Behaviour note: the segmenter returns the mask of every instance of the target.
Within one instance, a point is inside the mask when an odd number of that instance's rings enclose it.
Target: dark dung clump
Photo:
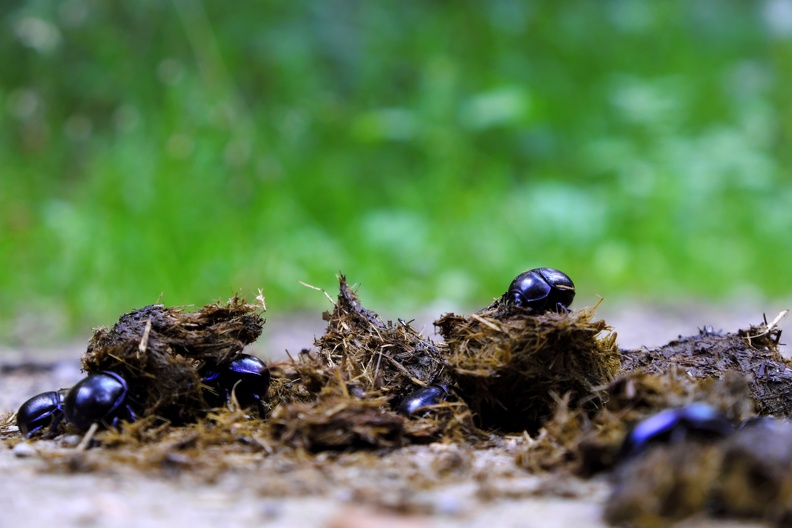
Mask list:
[[[305,350],[289,364],[282,367],[282,382],[274,381],[273,395],[278,397],[271,419],[275,435],[282,442],[311,450],[395,447],[411,443],[476,434],[466,406],[460,402],[447,402],[433,412],[410,419],[394,411],[403,398],[418,388],[449,381],[441,349],[402,320],[385,322],[375,313],[363,307],[344,276],[339,278],[339,293],[333,311],[324,315],[328,325],[324,334],[315,340],[315,350]]]
[[[447,343],[446,359],[452,378],[483,428],[504,432],[537,431],[541,424],[552,416],[557,403],[563,397],[566,405],[593,411],[601,404],[600,390],[612,380],[619,367],[619,357],[615,342],[616,336],[603,320],[594,320],[594,308],[586,308],[566,313],[547,313],[536,315],[499,299],[486,309],[468,316],[446,314],[435,323]]]
[[[622,370],[628,372],[639,370],[647,374],[662,376],[674,368],[683,370],[687,376],[697,379],[720,379],[728,372],[738,372],[745,376],[750,386],[751,397],[755,402],[758,414],[788,416],[792,413],[792,364],[782,356],[779,350],[780,331],[766,323],[733,333],[723,334],[705,329],[693,336],[679,338],[661,347],[621,351],[622,357]]]
[[[660,347],[620,351],[621,366],[613,380],[605,385],[599,393],[603,404],[593,413],[568,408],[568,401],[556,410],[540,431],[536,442],[518,451],[518,463],[527,469],[548,471],[564,468],[586,477],[612,468],[619,462],[619,452],[623,439],[636,423],[665,409],[682,407],[695,402],[707,403],[737,425],[755,414],[785,416],[790,402],[783,395],[792,389],[789,362],[781,356],[778,347],[781,332],[774,326],[766,323],[732,333],[713,332],[705,329],[692,336],[680,338]]]
[[[780,331],[774,324],[766,322],[734,333],[717,333],[705,329],[693,336],[680,338],[658,348],[623,351],[625,372],[611,385],[609,405],[595,420],[607,419],[609,413],[621,418],[613,421],[621,432],[614,440],[625,435],[632,424],[665,408],[682,406],[693,401],[703,401],[717,409],[735,425],[742,424],[737,431],[724,439],[704,443],[699,439],[688,439],[650,448],[643,456],[621,462],[612,474],[613,490],[605,509],[606,519],[613,524],[636,526],[664,526],[688,516],[709,512],[724,516],[759,518],[786,527],[792,520],[792,425],[789,421],[790,409],[789,393],[792,387],[790,364],[779,352]],[[585,458],[586,439],[579,444],[581,457]]]
[[[642,457],[629,461],[617,468],[611,477],[613,488],[605,508],[605,517],[611,523],[642,527],[666,526],[674,521],[707,511],[720,516],[763,519],[779,526],[788,526],[792,518],[792,422],[775,420],[770,422],[740,429],[727,438],[711,444],[688,441],[653,448]]]
[[[409,323],[402,320],[384,322],[377,314],[363,307],[343,276],[340,276],[338,297],[333,311],[325,316],[328,323],[325,333],[315,343],[323,370],[334,369],[343,381],[347,391],[353,394],[384,396],[394,400],[399,400],[416,389],[441,380],[444,368],[441,353],[437,346],[412,328]]]
[[[123,315],[111,329],[99,328],[95,332],[82,359],[82,368],[89,373],[112,371],[123,377],[129,386],[128,402],[140,417],[155,416],[176,423],[186,423],[204,415],[208,407],[204,397],[206,388],[202,384],[200,371],[205,368],[218,369],[237,358],[245,346],[256,340],[262,332],[264,321],[259,314],[263,306],[249,304],[236,296],[224,304],[210,304],[193,313],[162,305],[150,305]]]

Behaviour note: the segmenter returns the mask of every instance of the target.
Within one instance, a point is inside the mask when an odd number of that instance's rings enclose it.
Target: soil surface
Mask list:
[[[6,477],[0,480],[0,509],[3,526],[19,525],[75,527],[110,525],[121,527],[286,526],[356,527],[535,526],[607,526],[601,518],[610,487],[605,477],[583,480],[567,474],[531,474],[515,462],[519,444],[527,440],[514,436],[489,449],[476,449],[444,443],[415,445],[387,452],[322,453],[299,460],[261,452],[240,453],[220,471],[174,459],[163,469],[148,472],[125,463],[94,472],[96,456],[92,449],[76,455],[45,440],[18,443],[0,450],[0,467]],[[759,322],[764,311],[771,320],[783,307],[776,303],[737,311],[703,305],[676,307],[652,307],[626,303],[599,307],[597,314],[615,328],[621,348],[660,346],[681,335],[690,335],[707,326],[731,332]],[[0,348],[0,414],[13,413],[30,395],[72,385],[82,377],[79,359],[86,345],[74,344],[45,349]],[[319,316],[269,316],[261,341],[245,350],[274,362],[309,345],[324,332],[326,324]],[[700,518],[685,521],[677,526],[767,526],[763,523],[716,520]],[[438,340],[431,323],[439,314],[425,314],[412,325]],[[59,449],[67,452],[60,464],[52,465],[50,455]]]

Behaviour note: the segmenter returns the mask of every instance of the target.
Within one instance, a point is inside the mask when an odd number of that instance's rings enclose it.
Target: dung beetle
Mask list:
[[[19,430],[24,436],[28,438],[39,431],[48,427],[50,432],[54,432],[59,424],[63,421],[64,417],[64,408],[63,408],[66,390],[50,391],[39,394],[29,399],[21,405],[17,413],[17,423]]]
[[[406,416],[410,416],[419,411],[431,406],[436,405],[445,400],[450,394],[447,386],[441,384],[437,384],[419,389],[407,395],[397,408],[398,412]]]
[[[540,314],[549,311],[568,312],[568,308],[575,296],[575,289],[574,284],[568,276],[559,270],[551,268],[535,268],[520,274],[511,282],[505,298],[515,306],[531,310],[532,314]]]
[[[116,373],[105,371],[88,376],[79,382],[69,390],[65,398],[64,407],[66,418],[69,422],[85,432],[95,422],[105,426],[116,426],[120,420],[135,421],[135,414],[126,403],[128,391],[126,381]]]
[[[265,399],[270,383],[270,373],[266,365],[257,357],[242,353],[238,358],[232,361],[226,366],[218,370],[206,369],[203,373],[203,382],[213,390],[216,396],[210,403],[222,405],[231,400],[232,392],[236,397],[237,401],[242,407],[261,406],[261,400]]]
[[[620,458],[625,459],[630,458],[643,452],[653,445],[665,443],[675,443],[692,438],[703,440],[711,440],[723,438],[731,434],[734,428],[728,420],[709,405],[701,403],[695,403],[685,407],[665,410],[638,423],[625,438],[621,448]]]

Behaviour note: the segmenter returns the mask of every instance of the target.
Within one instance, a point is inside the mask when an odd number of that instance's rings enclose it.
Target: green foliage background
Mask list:
[[[239,291],[252,297],[261,286],[273,311],[326,307],[326,300],[298,280],[334,291],[339,270],[361,286],[370,307],[404,314],[438,300],[480,307],[504,291],[514,274],[537,265],[562,268],[589,294],[666,299],[756,294],[775,297],[791,293],[792,162],[792,2],[727,0],[530,2],[526,1],[293,1],[141,0],[134,2],[28,0],[2,2],[0,41],[0,338],[11,339],[29,318],[54,321],[59,333],[112,322],[122,312],[162,299],[169,304],[204,304]]]

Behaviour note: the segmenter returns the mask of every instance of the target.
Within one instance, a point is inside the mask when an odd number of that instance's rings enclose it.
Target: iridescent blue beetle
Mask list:
[[[79,382],[67,393],[64,403],[64,410],[67,421],[83,431],[87,431],[94,422],[106,426],[115,426],[122,420],[133,421],[137,418],[127,402],[128,391],[126,381],[116,373],[106,371],[90,375]]]
[[[398,412],[406,416],[410,416],[419,411],[440,403],[446,399],[449,395],[449,391],[448,387],[442,384],[437,384],[416,390],[404,398],[398,408]]]
[[[65,389],[58,391],[50,391],[39,394],[29,399],[21,405],[17,413],[17,425],[20,431],[24,436],[29,438],[38,432],[48,428],[50,433],[54,433],[58,426],[64,420],[64,401],[67,390]]]
[[[512,281],[506,294],[506,299],[515,306],[530,310],[534,314],[540,314],[549,311],[568,312],[568,308],[575,296],[575,289],[574,284],[568,276],[559,270],[551,268],[536,268],[520,274]]]
[[[270,382],[270,373],[266,365],[257,357],[242,353],[238,358],[232,361],[225,367],[217,370],[213,369],[205,369],[202,373],[203,383],[211,389],[212,394],[208,399],[210,403],[217,406],[223,405],[231,400],[232,392],[240,406],[245,407],[258,406],[260,411],[261,401],[266,398]]]
[[[638,423],[625,438],[621,448],[620,457],[623,459],[630,458],[644,452],[652,445],[676,443],[692,438],[710,440],[723,438],[731,434],[734,429],[733,425],[723,416],[710,406],[702,403],[695,403],[685,407],[665,410]]]

